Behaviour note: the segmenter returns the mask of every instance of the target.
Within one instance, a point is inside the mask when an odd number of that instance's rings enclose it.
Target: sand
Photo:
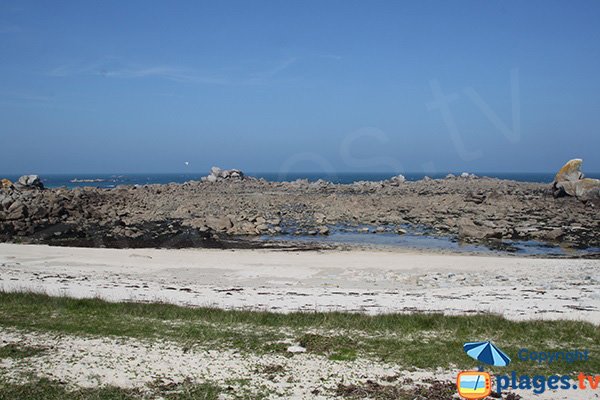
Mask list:
[[[371,313],[421,311],[451,314],[497,313],[513,320],[536,319],[573,319],[600,324],[600,260],[523,258],[510,256],[484,256],[373,250],[291,252],[267,250],[151,249],[112,249],[51,247],[43,245],[0,244],[0,289],[7,291],[28,290],[77,297],[98,297],[112,301],[162,301],[176,304],[285,312],[301,310],[339,311],[357,311]]]
[[[181,250],[140,249],[130,250],[53,247],[41,245],[0,244],[0,289],[7,291],[27,290],[78,297],[98,297],[113,301],[164,301],[176,304],[266,310],[281,312],[300,310],[345,310],[371,313],[415,311],[442,312],[448,314],[499,313],[510,319],[571,319],[600,323],[600,261],[420,253],[405,251],[364,250],[309,252],[186,249]],[[398,382],[406,378],[419,382],[431,377],[442,380],[454,380],[458,370],[406,370],[396,365],[363,359],[339,363],[315,354],[300,353],[289,357],[278,354],[258,355],[199,347],[190,351],[173,342],[47,334],[0,328],[2,343],[38,346],[52,349],[22,361],[7,359],[0,362],[0,372],[18,381],[32,374],[57,379],[75,387],[91,387],[108,384],[142,388],[158,379],[167,384],[191,379],[196,382],[210,381],[223,386],[233,385],[232,393],[266,391],[269,399],[331,399],[338,383],[363,383],[370,379],[385,382],[395,375]],[[539,399],[598,399],[598,394],[587,391],[563,392],[546,391]],[[281,366],[281,372],[274,374],[261,373],[266,366]],[[233,398],[226,393],[219,398]],[[530,393],[520,393],[528,398]]]

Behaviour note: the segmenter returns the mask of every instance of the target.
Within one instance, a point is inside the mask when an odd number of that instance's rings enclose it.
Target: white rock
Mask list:
[[[398,175],[391,178],[389,179],[396,182],[401,183],[405,182],[406,180],[405,176],[404,176],[401,174]]]
[[[306,352],[306,348],[303,347],[298,345],[292,345],[287,348],[287,351],[293,353],[302,353]]]

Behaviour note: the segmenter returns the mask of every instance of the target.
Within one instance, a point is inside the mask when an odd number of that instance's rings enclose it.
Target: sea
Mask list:
[[[45,186],[49,188],[64,187],[71,188],[85,186],[89,186],[101,188],[113,188],[120,185],[136,185],[182,183],[189,181],[197,181],[208,173],[163,173],[83,174],[74,173],[70,174],[39,174]],[[295,173],[255,172],[257,173],[246,173],[246,175],[271,181],[281,182],[303,179],[313,182],[320,179],[335,183],[346,184],[361,181],[380,181],[388,179],[397,174],[388,172],[374,173],[319,173],[311,172],[303,173],[299,172]],[[478,176],[527,182],[548,183],[553,181],[555,173],[474,173]],[[416,181],[428,176],[433,179],[445,178],[449,173],[459,176],[462,172],[448,172],[428,174],[422,173],[402,173],[408,181]],[[588,177],[600,179],[600,173],[584,174]],[[2,176],[14,181],[18,180],[19,175]]]

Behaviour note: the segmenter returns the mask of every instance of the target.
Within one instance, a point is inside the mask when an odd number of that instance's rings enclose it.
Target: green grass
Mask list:
[[[0,345],[0,360],[5,358],[20,359],[31,357],[38,355],[46,351],[47,349],[40,347],[23,345],[11,343],[6,345]]]
[[[327,355],[330,360],[343,361],[354,360],[357,356],[356,352],[357,344],[354,340],[346,336],[341,335],[327,336],[311,333],[307,333],[298,338],[299,345],[306,348],[307,351],[313,353]]]
[[[229,348],[251,353],[277,353],[286,354],[284,340],[298,342],[305,345],[308,352],[323,355],[333,360],[345,361],[357,358],[368,358],[397,364],[406,368],[474,368],[478,365],[462,351],[463,342],[479,340],[491,340],[508,353],[513,359],[510,369],[522,373],[553,373],[596,372],[600,370],[600,329],[592,324],[573,321],[537,321],[513,322],[494,315],[460,316],[444,316],[436,314],[397,314],[373,316],[348,313],[300,313],[282,314],[265,312],[227,311],[209,308],[188,308],[164,304],[110,303],[95,299],[81,300],[28,293],[0,293],[0,326],[26,330],[76,335],[117,336],[141,339],[164,339],[181,343],[185,347]],[[519,362],[516,355],[520,348],[542,351],[552,351],[578,349],[590,351],[590,361],[570,364],[561,361],[550,365]]]
[[[132,400],[162,398],[168,400],[216,400],[220,392],[219,388],[210,384],[182,384],[168,390],[163,388],[155,388],[151,390],[144,391],[136,389],[126,389],[110,386],[91,389],[81,389],[71,390],[59,382],[44,378],[36,379],[20,384],[7,382],[0,377],[0,400],[62,400],[66,399],[75,400]]]

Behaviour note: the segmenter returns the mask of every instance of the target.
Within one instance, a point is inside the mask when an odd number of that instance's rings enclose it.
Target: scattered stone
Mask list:
[[[329,235],[334,226],[354,232],[394,232],[406,235],[406,226],[423,227],[428,234],[456,237],[469,242],[497,246],[493,239],[534,240],[546,241],[554,245],[559,241],[578,248],[600,247],[600,207],[595,207],[598,181],[584,178],[573,181],[565,181],[564,186],[573,185],[573,192],[581,202],[569,197],[558,199],[549,196],[548,185],[483,178],[477,180],[460,178],[429,182],[422,180],[394,186],[386,182],[366,182],[362,184],[331,184],[322,182],[315,186],[305,180],[294,182],[275,182],[246,178],[241,183],[235,178],[216,178],[222,175],[221,169],[210,172],[219,185],[193,181],[181,184],[126,186],[110,190],[91,187],[75,189],[60,188],[40,190],[0,189],[0,241],[26,241],[33,243],[97,246],[154,246],[176,247],[214,245],[215,238],[223,242],[245,241],[257,243],[267,242],[249,240],[248,235],[278,234]],[[52,232],[62,232],[56,239]]]

